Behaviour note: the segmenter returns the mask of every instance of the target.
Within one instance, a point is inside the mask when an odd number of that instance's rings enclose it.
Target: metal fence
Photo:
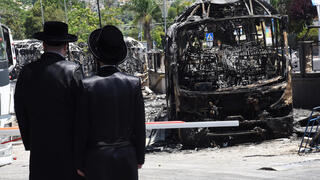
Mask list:
[[[320,113],[319,115],[320,106],[313,108],[312,112],[309,117],[306,128],[305,129],[304,135],[302,138],[300,146],[298,152],[298,154],[305,153],[315,152],[319,151],[320,147],[319,145],[320,139],[320,131],[319,127],[320,123]]]
[[[305,76],[305,74],[312,73],[316,73],[320,72],[320,46],[319,42],[309,41],[300,41],[299,44],[299,52],[293,55],[292,58],[293,72],[300,72],[302,76]],[[297,60],[297,55],[298,53],[298,58]]]

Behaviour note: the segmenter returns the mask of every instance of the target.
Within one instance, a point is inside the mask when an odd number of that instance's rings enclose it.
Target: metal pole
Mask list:
[[[42,19],[42,24],[44,27],[44,14],[43,9],[42,0],[40,0],[41,9]]]
[[[249,0],[250,7],[251,13],[252,16],[253,14],[253,7],[252,0]]]
[[[167,7],[166,0],[162,0],[165,2],[163,2],[164,6],[164,23],[165,35],[166,37],[166,30],[167,32],[166,24],[167,10],[166,11]]]
[[[97,0],[97,4],[98,10],[99,20],[100,28],[102,28],[101,18],[100,9],[99,0]]]
[[[320,41],[320,28],[318,28],[318,44],[317,42],[318,48],[318,55],[320,59],[320,43],[319,45]],[[318,25],[320,25],[320,15],[319,17],[320,13],[320,5],[315,6],[317,7],[318,19]]]
[[[303,42],[299,42],[299,55],[300,71],[301,77],[305,77],[306,65],[306,42],[302,41]]]
[[[162,0],[165,2],[163,2],[164,6],[163,11],[165,12],[163,13],[164,19],[164,24],[165,38],[164,36],[165,40],[164,49],[165,55],[164,53],[165,57],[164,59],[166,66],[168,66],[167,62],[168,63],[166,59],[168,51],[167,48],[168,47],[167,40],[167,25],[166,21],[167,13],[167,4],[166,0]],[[166,97],[168,97],[168,74],[167,70],[165,70],[165,74],[166,78],[165,81]],[[166,105],[167,109],[169,109],[169,105],[168,98],[166,98]]]
[[[140,40],[142,43],[142,23],[140,21]]]
[[[66,19],[66,24],[68,24],[68,18],[67,9],[66,0],[64,0],[65,13]]]

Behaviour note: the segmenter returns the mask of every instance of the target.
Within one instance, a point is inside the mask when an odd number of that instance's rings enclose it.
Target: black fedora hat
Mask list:
[[[121,63],[125,58],[127,54],[127,48],[123,38],[123,36],[121,32],[117,27],[111,25],[107,25],[102,28],[94,30],[90,35],[88,41],[89,50],[90,50],[96,59],[106,64],[116,65]]]
[[[43,30],[43,32],[38,32],[33,35],[34,38],[40,40],[47,42],[49,42],[52,44],[57,44],[67,42],[74,42],[78,40],[77,36],[70,34],[68,34],[68,25],[62,22],[54,21],[47,21],[49,22],[45,22]]]

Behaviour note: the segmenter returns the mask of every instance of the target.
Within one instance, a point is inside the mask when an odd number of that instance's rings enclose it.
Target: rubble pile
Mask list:
[[[131,75],[140,75],[144,73],[145,69],[144,65],[146,60],[145,59],[145,49],[142,44],[132,38],[127,37],[125,40],[128,48],[128,54],[126,58],[123,63],[118,66],[120,70],[127,73]],[[15,72],[19,73],[22,67],[27,64],[38,60],[43,52],[42,41],[37,40],[33,39],[27,39],[23,40],[14,42],[15,46],[15,49],[17,57],[17,64],[15,68]],[[88,51],[86,43],[69,43],[69,50],[66,59],[72,61],[73,61],[82,66],[83,71],[85,76],[90,76],[94,74],[96,70],[96,64],[92,55]]]
[[[128,74],[132,75],[136,75],[143,74],[144,72],[144,63],[140,60],[133,57],[126,57],[126,58],[122,63],[118,65],[118,67],[122,72],[126,72]]]
[[[22,67],[23,66],[34,61],[38,60],[43,52],[42,42],[38,40],[32,39],[27,39],[19,41],[14,41],[15,48],[17,59],[17,64]]]
[[[165,94],[156,94],[150,90],[147,86],[145,86],[142,91],[144,99],[145,105],[146,122],[160,121],[160,117],[163,122],[163,118],[167,117],[166,116],[166,114],[164,111],[166,107],[166,99]]]
[[[14,41],[16,54],[17,58],[17,62],[16,66],[14,70],[17,74],[18,75],[22,68],[24,66],[32,62],[39,60],[41,55],[43,51],[42,41],[37,40],[33,39],[26,39],[24,40]],[[83,69],[84,74],[88,77],[92,73],[95,68],[95,64],[93,62],[93,58],[87,53],[86,52],[83,47],[78,46],[76,43],[69,43],[69,50],[66,59],[72,61],[73,61],[81,65]]]
[[[146,65],[146,49],[141,43],[134,39],[130,37],[125,37],[125,39],[124,39],[126,43],[128,51],[126,59],[120,64],[118,66],[120,70],[127,73],[131,75],[140,75],[144,73],[145,73],[146,69],[145,67]]]
[[[145,62],[146,54],[146,49],[143,44],[136,40],[130,37],[125,37],[124,39],[126,43],[128,51],[128,55],[129,57],[133,57],[137,59],[139,59],[144,62]]]

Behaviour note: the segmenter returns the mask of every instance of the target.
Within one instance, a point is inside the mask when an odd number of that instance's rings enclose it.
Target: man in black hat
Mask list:
[[[24,66],[20,74],[16,84],[15,97],[15,110],[23,142],[26,150],[30,150],[30,171],[29,180],[72,180],[80,178],[76,172],[73,162],[73,128],[75,117],[75,94],[82,76],[79,66],[72,62],[65,60],[67,50],[68,42],[72,42],[77,41],[77,37],[68,33],[68,27],[66,23],[52,21],[44,23],[44,31],[33,34],[35,38],[43,41],[44,54],[42,54],[41,59]]]
[[[100,65],[97,75],[93,76],[82,81],[82,90],[78,97],[80,101],[77,112],[79,112],[76,122],[75,151],[75,157],[78,174],[85,175],[88,180],[138,180],[138,170],[144,162],[145,150],[145,118],[144,103],[142,95],[140,79],[136,77],[127,75],[119,71],[116,66],[124,60],[127,53],[127,49],[121,31],[114,26],[108,25],[100,29],[93,31],[90,35],[88,44],[91,52],[96,60]]]

